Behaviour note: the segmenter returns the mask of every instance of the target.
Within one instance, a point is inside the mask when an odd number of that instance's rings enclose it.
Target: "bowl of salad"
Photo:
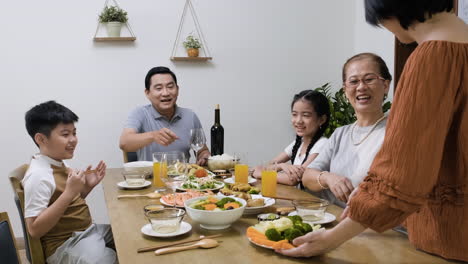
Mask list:
[[[204,197],[198,197],[187,200],[184,204],[187,212],[190,218],[199,223],[202,228],[212,230],[216,230],[228,228],[231,224],[239,219],[242,215],[246,206],[247,202],[243,199],[235,197],[215,196],[206,196]]]

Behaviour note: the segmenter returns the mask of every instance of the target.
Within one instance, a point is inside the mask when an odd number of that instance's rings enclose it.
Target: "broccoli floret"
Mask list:
[[[305,228],[301,225],[304,223],[297,223],[299,224],[295,224],[294,223],[293,228],[297,229],[303,234],[305,234],[306,233]]]
[[[311,225],[307,223],[304,223],[304,221],[301,225],[303,228],[306,234],[307,233],[308,233],[312,231],[313,230]]]
[[[288,216],[288,218],[292,221],[294,225],[302,223],[303,220],[302,219],[299,215],[294,215],[292,216]]]
[[[284,235],[285,239],[286,239],[291,242],[292,241],[296,238],[303,235],[303,234],[299,229],[295,228],[289,228],[284,231]]]
[[[268,239],[274,241],[279,241],[283,239],[283,238],[280,233],[279,233],[277,229],[271,228],[267,230],[266,230],[265,234]]]
[[[215,204],[218,206],[216,207],[223,208],[225,204],[231,202],[235,202],[236,200],[232,198],[228,197],[224,197],[226,198],[223,198]]]

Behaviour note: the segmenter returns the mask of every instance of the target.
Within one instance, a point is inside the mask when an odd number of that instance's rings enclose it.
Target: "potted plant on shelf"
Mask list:
[[[100,22],[105,24],[106,26],[107,32],[109,37],[120,37],[121,27],[122,29],[122,23],[126,23],[128,21],[127,12],[120,8],[116,6],[106,6],[102,11],[100,15],[99,16],[99,20]]]
[[[183,43],[184,48],[187,50],[187,53],[189,57],[198,57],[199,55],[199,48],[201,48],[201,43],[197,37],[196,39],[193,35],[189,35]]]

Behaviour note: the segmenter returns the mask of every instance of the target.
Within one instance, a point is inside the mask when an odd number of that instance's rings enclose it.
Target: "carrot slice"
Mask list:
[[[205,208],[203,209],[211,211],[215,209],[216,208],[218,207],[214,204],[206,204],[202,206]]]
[[[230,207],[234,208],[238,208],[240,207],[239,204],[238,204],[234,202],[232,202],[224,204],[224,208],[226,209]]]

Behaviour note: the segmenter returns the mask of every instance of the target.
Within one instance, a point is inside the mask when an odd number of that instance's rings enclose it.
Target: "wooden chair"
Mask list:
[[[25,164],[12,171],[9,175],[9,179],[13,189],[15,196],[15,202],[17,206],[20,217],[22,224],[25,242],[27,257],[30,263],[35,264],[42,264],[46,263],[44,254],[42,246],[40,239],[32,238],[29,234],[24,217],[24,190],[22,186],[21,182],[28,168],[28,164]]]
[[[6,212],[0,212],[0,259],[2,263],[21,263],[16,244],[16,240],[12,229],[8,215]]]

